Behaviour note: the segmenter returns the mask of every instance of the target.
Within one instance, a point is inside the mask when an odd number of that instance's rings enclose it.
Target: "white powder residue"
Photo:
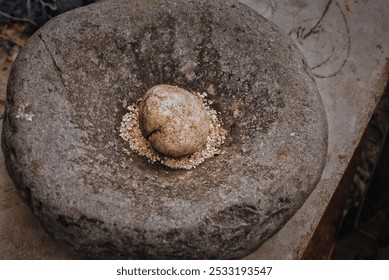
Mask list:
[[[190,169],[194,168],[206,160],[216,155],[221,153],[220,147],[224,143],[227,132],[223,129],[220,121],[217,112],[209,106],[212,102],[206,100],[207,93],[200,94],[196,94],[201,98],[209,116],[210,122],[210,128],[209,135],[205,144],[202,149],[190,155],[177,158],[172,158],[164,156],[154,151],[149,143],[142,134],[139,124],[138,118],[139,110],[138,106],[140,101],[128,107],[128,113],[124,115],[121,123],[120,136],[129,143],[131,149],[140,155],[146,157],[151,163],[159,162],[164,165],[176,169]]]

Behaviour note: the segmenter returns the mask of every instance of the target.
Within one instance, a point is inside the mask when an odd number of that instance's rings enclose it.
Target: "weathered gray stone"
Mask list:
[[[9,81],[2,145],[8,170],[19,192],[46,229],[54,238],[67,244],[85,258],[239,258],[253,251],[280,228],[299,208],[314,188],[321,175],[327,153],[327,130],[325,114],[314,80],[303,57],[291,40],[274,25],[250,9],[234,1],[184,0],[164,1],[163,0],[104,1],[71,11],[52,20],[33,35],[15,62]],[[147,90],[157,84],[173,84],[190,91],[207,92],[221,116],[228,133],[221,155],[208,160],[192,171],[174,170],[151,164],[133,152],[125,153],[129,146],[119,135],[120,122],[126,106],[138,100]]]

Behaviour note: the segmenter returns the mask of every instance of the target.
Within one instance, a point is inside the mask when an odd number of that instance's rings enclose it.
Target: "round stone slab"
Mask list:
[[[167,1],[159,0],[104,1],[71,11],[53,19],[32,36],[17,58],[9,80],[2,144],[8,170],[19,192],[51,236],[73,248],[83,258],[144,258],[175,259],[240,258],[252,252],[282,227],[304,202],[319,181],[326,160],[327,146],[327,130],[325,112],[313,77],[302,55],[290,39],[276,26],[242,4],[234,1],[182,0]],[[173,170],[158,164],[152,164],[132,151],[119,134],[120,123],[128,105],[134,104],[151,87],[160,84],[171,84],[192,92],[206,92],[228,133],[220,155],[208,160],[193,170]]]

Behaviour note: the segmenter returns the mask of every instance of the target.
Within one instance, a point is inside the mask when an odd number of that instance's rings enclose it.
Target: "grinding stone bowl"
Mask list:
[[[249,8],[235,1],[183,0],[166,1],[160,0],[103,1],[74,10],[53,19],[32,36],[15,61],[8,86],[2,145],[8,171],[21,195],[50,235],[71,248],[83,258],[229,259],[242,257],[252,252],[282,227],[304,202],[320,179],[327,153],[327,130],[325,112],[313,77],[304,58],[288,36],[277,27]],[[119,136],[120,123],[127,106],[136,102],[148,89],[157,84],[175,85],[193,92],[206,92],[228,133],[220,154],[191,170],[174,170],[148,161],[131,150],[128,143]]]

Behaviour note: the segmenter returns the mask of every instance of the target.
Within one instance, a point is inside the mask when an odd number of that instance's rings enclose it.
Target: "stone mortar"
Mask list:
[[[183,0],[164,1],[160,0],[103,1],[71,11],[51,20],[31,37],[14,64],[8,86],[2,142],[8,171],[21,195],[52,237],[66,244],[84,258],[230,259],[242,257],[252,252],[282,227],[304,202],[319,181],[326,160],[327,146],[327,129],[325,113],[314,79],[304,58],[291,39],[276,26],[249,8],[235,1]],[[208,160],[192,171],[176,170],[152,164],[129,149],[128,144],[119,135],[120,122],[127,106],[137,101],[148,89],[157,84],[172,84],[193,92],[207,92],[228,133],[221,155]]]

